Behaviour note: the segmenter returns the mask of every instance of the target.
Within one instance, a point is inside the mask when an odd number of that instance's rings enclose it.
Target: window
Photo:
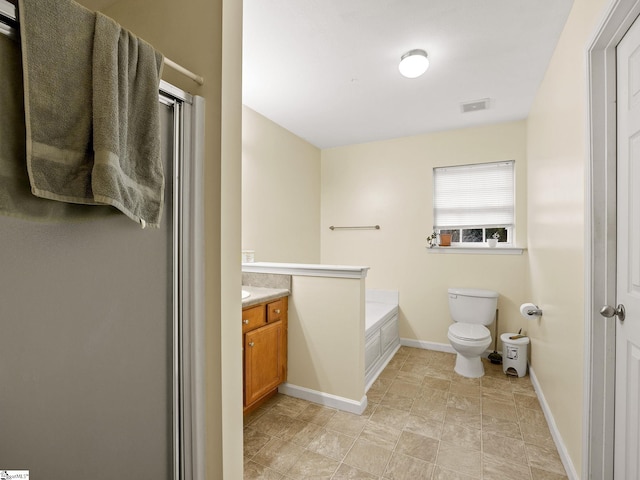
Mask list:
[[[452,243],[466,244],[481,243],[497,234],[499,244],[509,244],[513,242],[515,223],[514,161],[499,162],[437,168],[433,169],[434,185],[434,230],[452,235]]]

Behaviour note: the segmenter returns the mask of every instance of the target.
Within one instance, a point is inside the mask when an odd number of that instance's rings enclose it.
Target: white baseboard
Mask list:
[[[450,344],[443,344],[434,342],[430,342],[419,340],[405,338],[401,338],[400,341],[401,345],[411,347],[424,349],[444,352],[451,353],[455,354],[456,352]]]
[[[550,409],[534,371],[529,364],[529,374],[540,404],[544,414],[552,436],[560,457],[569,479],[572,480],[579,480],[579,477],[569,455],[561,435],[558,429]]]
[[[279,386],[278,391],[289,396],[309,401],[321,405],[360,415],[363,413],[367,406],[367,398],[365,394],[359,402],[354,400],[339,396],[306,388],[288,383],[285,383]]]

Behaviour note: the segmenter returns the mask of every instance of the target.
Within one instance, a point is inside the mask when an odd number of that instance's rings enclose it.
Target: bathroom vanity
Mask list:
[[[243,301],[242,320],[243,367],[243,404],[244,412],[251,410],[277,392],[278,386],[287,380],[288,294],[288,290],[250,287],[242,287],[252,294]]]
[[[287,381],[278,387],[278,391],[284,394],[359,415],[367,408],[365,389],[365,279],[369,267],[312,264],[258,263],[243,263],[243,289],[253,285],[275,287],[277,279],[286,279],[291,294],[288,298],[288,355]]]

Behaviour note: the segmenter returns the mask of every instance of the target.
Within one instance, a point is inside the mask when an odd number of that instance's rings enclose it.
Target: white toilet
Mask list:
[[[480,357],[491,344],[491,334],[487,327],[494,321],[499,293],[493,291],[476,289],[448,288],[450,314],[454,322],[448,329],[448,337],[452,346],[457,353],[455,372],[465,377],[478,378],[484,376],[484,369]]]

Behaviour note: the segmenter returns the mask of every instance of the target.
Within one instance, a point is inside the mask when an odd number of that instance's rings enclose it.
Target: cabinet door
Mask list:
[[[283,362],[284,358],[282,322],[275,322],[245,334],[244,350],[245,360],[245,406],[249,405],[274,389],[283,381]]]

